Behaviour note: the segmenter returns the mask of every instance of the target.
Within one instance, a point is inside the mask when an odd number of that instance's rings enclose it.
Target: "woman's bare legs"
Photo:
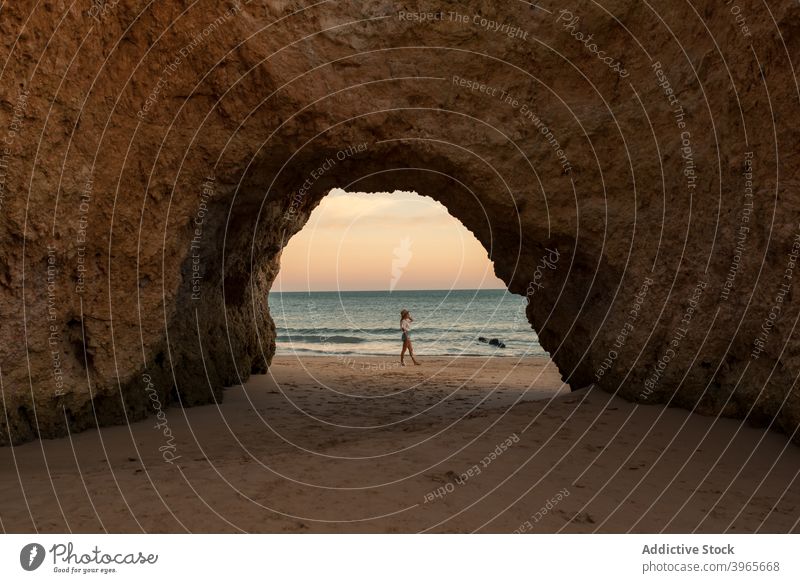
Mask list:
[[[401,366],[405,366],[404,361],[404,355],[407,349],[408,340],[405,340],[402,347],[400,357]]]
[[[412,343],[411,343],[410,339],[406,339],[403,345],[403,348],[401,354],[401,364],[403,364],[403,356],[406,349],[407,349],[412,360],[415,365],[419,365],[419,362],[415,358],[413,351]]]

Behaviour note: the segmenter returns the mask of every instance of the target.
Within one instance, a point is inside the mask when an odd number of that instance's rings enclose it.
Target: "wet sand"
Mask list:
[[[227,388],[223,404],[188,409],[170,408],[160,426],[155,419],[0,450],[0,526],[6,532],[605,532],[798,532],[800,515],[800,449],[779,434],[749,427],[736,420],[703,417],[678,409],[634,405],[593,388],[569,393],[551,361],[535,358],[426,358],[422,366],[401,368],[390,358],[284,357],[276,357],[269,374],[252,377],[244,387]]]

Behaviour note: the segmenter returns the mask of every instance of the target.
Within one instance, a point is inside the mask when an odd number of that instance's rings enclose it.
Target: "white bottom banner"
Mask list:
[[[592,535],[127,535],[3,535],[0,539],[0,574],[2,581],[99,580],[120,582],[195,577],[210,581],[218,578],[251,580],[255,575],[261,580],[360,583],[446,580],[460,583],[493,581],[504,582],[549,579],[557,581],[594,580],[599,576],[614,583],[629,581],[680,581],[760,582],[799,581],[798,537],[789,535]]]

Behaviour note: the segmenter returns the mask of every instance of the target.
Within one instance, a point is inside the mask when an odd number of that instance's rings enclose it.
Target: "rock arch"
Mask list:
[[[5,141],[2,263],[2,374],[5,416],[0,417],[0,443],[15,442],[139,418],[167,403],[202,404],[221,398],[221,389],[267,367],[275,342],[266,296],[278,268],[280,249],[330,188],[353,183],[361,190],[415,190],[438,199],[482,241],[511,292],[533,295],[527,316],[573,388],[593,383],[641,403],[669,403],[704,413],[748,418],[796,434],[800,410],[795,384],[799,354],[793,336],[798,310],[794,299],[798,195],[792,185],[798,166],[796,118],[800,93],[789,56],[798,54],[796,2],[748,15],[749,38],[721,4],[665,9],[661,14],[639,2],[577,3],[569,15],[527,3],[505,8],[489,1],[445,2],[433,14],[425,4],[376,2],[361,3],[197,3],[187,6],[128,2],[71,9],[61,22],[46,11],[17,4],[4,9],[3,68],[0,100]],[[535,264],[550,249],[558,249],[561,265],[541,282]]]

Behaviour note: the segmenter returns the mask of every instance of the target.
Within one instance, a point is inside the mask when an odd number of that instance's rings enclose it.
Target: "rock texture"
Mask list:
[[[0,443],[13,443],[156,415],[169,404],[196,405],[220,399],[222,388],[266,369],[274,351],[274,330],[266,300],[282,248],[332,186],[358,191],[410,189],[439,200],[481,240],[510,291],[529,296],[528,319],[572,387],[594,384],[640,403],[668,403],[705,414],[741,417],[797,436],[800,401],[795,385],[800,359],[796,335],[800,196],[798,192],[800,91],[794,70],[800,55],[800,4],[786,0],[760,5],[711,1],[666,6],[635,1],[575,2],[567,13],[554,2],[336,2],[316,4],[281,0],[166,2],[84,0],[7,3],[0,11],[0,229],[0,369],[4,413],[0,418]]]

